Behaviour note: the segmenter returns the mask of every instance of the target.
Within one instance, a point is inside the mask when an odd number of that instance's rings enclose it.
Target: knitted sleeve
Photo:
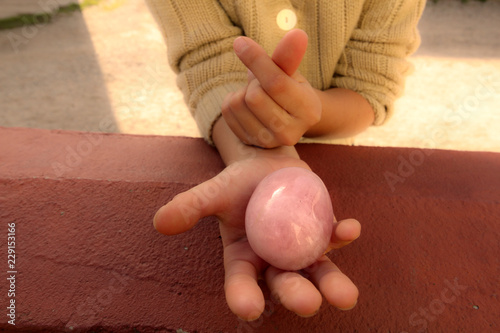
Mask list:
[[[402,95],[404,88],[404,80],[414,67],[405,59],[420,46],[420,36],[417,29],[417,24],[425,5],[425,0],[370,0],[365,2],[358,22],[337,64],[331,86],[350,89],[357,92],[367,99],[375,113],[374,125],[380,125],[392,115],[394,100]]]
[[[247,80],[247,70],[234,53],[232,47],[233,42],[236,37],[242,35],[241,29],[234,25],[218,1],[210,0],[147,0],[149,7],[163,34],[167,45],[169,64],[177,74],[177,84],[184,96],[186,102],[198,126],[203,137],[212,145],[211,134],[212,126],[221,114],[220,107],[227,93],[237,90],[245,85]]]

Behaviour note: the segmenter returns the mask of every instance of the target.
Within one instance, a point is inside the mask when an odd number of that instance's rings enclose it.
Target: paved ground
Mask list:
[[[16,126],[163,135],[199,136],[197,129],[184,104],[182,96],[175,85],[175,78],[166,61],[165,44],[143,0],[108,0],[79,12],[57,15],[51,23],[0,31],[0,126]],[[398,101],[396,114],[386,126],[370,129],[355,139],[356,144],[413,147],[433,147],[447,149],[500,151],[500,22],[500,2],[493,0],[483,3],[474,1],[464,4],[454,0],[441,0],[436,4],[429,2],[420,25],[423,40],[422,47],[411,59],[415,66],[415,73],[408,78],[405,96]],[[46,7],[55,2],[66,4],[63,0],[42,1],[26,0],[18,10],[16,1],[8,0],[0,6],[0,18]]]

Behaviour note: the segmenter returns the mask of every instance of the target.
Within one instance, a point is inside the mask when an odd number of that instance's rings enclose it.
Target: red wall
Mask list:
[[[500,154],[430,150],[309,145],[298,145],[300,155],[324,181],[330,191],[337,218],[355,217],[363,224],[360,240],[330,255],[360,288],[360,298],[355,309],[344,312],[324,304],[316,316],[305,319],[290,313],[267,297],[266,313],[254,323],[241,322],[229,310],[224,300],[222,254],[217,222],[209,217],[188,233],[173,237],[160,236],[152,227],[152,218],[157,209],[176,194],[216,174],[224,167],[216,152],[200,139],[68,132],[0,127],[0,248],[4,255],[4,276],[8,277],[7,246],[8,223],[15,223],[15,298],[7,296],[11,283],[4,278],[0,285],[0,300],[4,313],[0,318],[0,329],[12,331],[8,316],[10,299],[15,299],[15,331],[175,332],[180,329],[189,332],[421,332],[491,332],[500,330],[498,317],[500,185]]]

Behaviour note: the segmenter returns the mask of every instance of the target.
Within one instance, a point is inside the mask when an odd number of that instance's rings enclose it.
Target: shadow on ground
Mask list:
[[[108,97],[108,92],[87,25],[80,11],[54,16],[51,23],[42,18],[36,25],[27,25],[13,29],[0,31],[0,61],[2,65],[2,80],[0,80],[0,101],[1,105],[0,124],[4,126],[93,131],[116,132],[118,129]]]
[[[73,130],[120,132],[130,134],[165,135],[199,137],[199,133],[176,84],[176,76],[168,65],[165,44],[162,36],[143,0],[108,0],[113,6],[91,6],[80,12],[58,15],[50,24],[0,31],[0,64],[7,64],[2,71],[7,80],[0,80],[0,126],[15,126]],[[453,149],[460,150],[500,151],[500,57],[500,31],[497,20],[500,15],[500,1],[470,1],[464,4],[457,0],[441,0],[437,3],[429,1],[419,26],[422,37],[422,46],[410,59],[416,70],[407,78],[405,93],[397,102],[395,115],[383,127],[372,127],[354,139],[355,145]]]

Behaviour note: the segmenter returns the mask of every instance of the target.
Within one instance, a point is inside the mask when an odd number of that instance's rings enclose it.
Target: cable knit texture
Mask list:
[[[204,138],[210,143],[212,126],[221,114],[220,107],[227,92],[235,91],[246,85],[246,69],[233,52],[232,45],[235,38],[242,35],[248,36],[264,47],[269,56],[286,32],[278,26],[276,18],[282,9],[290,9],[297,15],[297,28],[304,30],[309,36],[308,48],[299,70],[315,88],[325,90],[334,87],[346,88],[357,92],[367,99],[375,111],[374,125],[383,124],[393,112],[394,100],[403,94],[405,76],[411,72],[412,66],[406,59],[420,44],[417,24],[425,5],[425,0],[268,0],[264,1],[258,0],[147,0],[165,38],[167,45],[169,63],[178,75],[177,82]]]

